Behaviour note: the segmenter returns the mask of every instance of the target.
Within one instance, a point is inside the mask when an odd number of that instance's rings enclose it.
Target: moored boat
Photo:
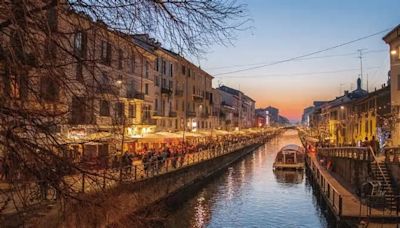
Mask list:
[[[273,166],[274,169],[283,169],[300,170],[304,169],[305,150],[303,147],[293,144],[292,144],[284,146],[277,154]]]

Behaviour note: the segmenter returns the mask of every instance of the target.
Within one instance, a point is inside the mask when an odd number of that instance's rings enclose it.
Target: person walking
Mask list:
[[[368,147],[369,146],[369,142],[368,137],[365,137],[365,139],[362,144],[363,147]]]
[[[375,136],[372,136],[372,138],[370,142],[369,143],[372,149],[376,156],[377,154],[378,156],[379,150],[379,143],[375,138]]]

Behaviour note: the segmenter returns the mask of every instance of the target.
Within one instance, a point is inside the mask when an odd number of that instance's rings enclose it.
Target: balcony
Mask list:
[[[196,117],[196,112],[188,111],[187,113],[186,111],[186,116],[189,117]]]
[[[177,117],[177,112],[173,111],[170,111],[169,113],[169,117],[173,118]]]
[[[172,95],[173,91],[169,88],[163,87],[161,89],[161,93],[164,94],[168,95],[168,96]]]
[[[144,94],[134,90],[130,90],[130,92],[128,89],[126,96],[127,94],[127,98],[130,99],[135,99],[144,100],[145,95]]]
[[[157,112],[157,111],[153,113],[152,118],[155,119],[160,119],[165,117],[165,115],[161,112]]]
[[[118,116],[113,118],[112,119],[112,124],[115,125],[123,125],[124,123],[124,118],[121,116],[122,117]]]
[[[193,97],[194,102],[203,102],[203,96],[194,94]]]
[[[147,125],[156,125],[156,120],[154,119],[147,118],[143,118],[142,120],[142,124]]]
[[[175,91],[175,95],[180,97],[183,96],[184,92],[183,89],[176,89]]]
[[[201,118],[209,118],[209,114],[207,113],[202,113],[201,116]]]
[[[98,93],[103,94],[107,94],[118,95],[118,93],[119,93],[117,88],[109,84],[102,84],[98,86],[96,90],[97,92]]]

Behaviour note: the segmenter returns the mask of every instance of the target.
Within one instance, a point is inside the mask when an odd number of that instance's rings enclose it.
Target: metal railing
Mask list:
[[[368,147],[369,151],[373,158],[373,162],[375,162],[377,167],[378,167],[380,173],[382,178],[383,178],[386,185],[391,187],[392,186],[386,178],[381,167],[379,162],[375,154],[374,150],[370,147]]]
[[[343,207],[343,198],[341,194],[339,192],[327,179],[321,172],[319,168],[314,163],[310,157],[307,157],[306,161],[316,183],[318,184],[319,188],[326,200],[329,205],[336,214],[340,216],[342,215]]]
[[[162,160],[154,159],[146,162],[134,161],[132,165],[119,166],[118,168],[113,168],[101,170],[96,173],[82,173],[80,178],[73,177],[75,184],[70,185],[76,190],[84,193],[85,192],[103,190],[108,187],[110,187],[120,182],[132,182],[139,181],[174,171],[181,168],[197,164],[206,160],[208,160],[243,149],[249,146],[264,142],[269,136],[264,137],[260,137],[247,140],[224,146],[218,146],[211,149],[206,149],[195,153],[179,154]]]
[[[372,148],[370,147],[329,147],[327,148],[318,148],[318,154],[319,156],[328,157],[333,158],[331,157],[340,158],[347,158],[356,160],[367,161],[375,163],[385,183],[389,186],[391,186],[389,182],[386,178],[380,165],[379,161]]]
[[[183,168],[198,164],[204,161],[213,159],[251,146],[264,143],[268,140],[276,136],[280,131],[273,132],[265,133],[254,138],[247,138],[235,141],[235,143],[224,143],[218,144],[211,148],[192,153],[180,154],[163,159],[154,159],[146,162],[138,161],[134,161],[129,165],[121,165],[117,167],[94,170],[85,170],[85,172],[64,176],[59,189],[69,189],[68,192],[93,193],[99,192],[112,188],[120,183],[131,183],[151,178],[175,171]],[[14,213],[19,211],[23,208],[28,208],[34,205],[59,199],[59,192],[48,183],[44,182],[29,180],[11,184],[8,190],[0,189],[0,214],[7,213]]]

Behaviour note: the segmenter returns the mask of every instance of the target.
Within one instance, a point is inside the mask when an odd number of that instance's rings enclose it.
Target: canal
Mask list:
[[[171,205],[166,208],[167,214],[165,218],[166,227],[314,227],[328,227],[332,226],[326,216],[325,209],[322,210],[304,173],[297,172],[273,172],[272,165],[277,151],[286,144],[301,144],[296,131],[289,130],[279,137],[269,142],[259,149],[233,165],[215,177],[197,191],[190,194],[185,201]]]

